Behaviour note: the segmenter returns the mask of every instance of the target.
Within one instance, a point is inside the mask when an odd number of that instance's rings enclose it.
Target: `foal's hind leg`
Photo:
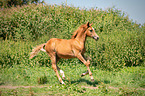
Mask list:
[[[56,63],[57,61],[55,53],[54,55],[50,55],[52,64],[52,67],[56,74],[61,84],[65,84],[62,80],[58,72]]]
[[[90,65],[90,61],[88,59],[87,61],[83,58],[82,54],[79,53],[77,56],[78,59],[80,60],[86,65],[87,69],[88,72],[84,73],[83,76],[89,73],[90,76],[92,81],[94,81],[94,79],[92,75],[92,73],[89,67]],[[82,75],[81,74],[81,76],[82,76]]]
[[[63,70],[61,70],[57,65],[57,70],[59,71],[62,76],[62,79],[66,80],[65,79],[65,75]]]
[[[62,79],[66,80],[65,79],[64,71],[62,70],[56,65],[57,67],[58,72],[59,71],[62,76]],[[60,59],[56,54],[56,64]]]

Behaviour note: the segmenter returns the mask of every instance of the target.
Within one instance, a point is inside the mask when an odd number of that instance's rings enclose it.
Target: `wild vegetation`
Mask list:
[[[28,89],[18,88],[14,90],[12,89],[1,89],[0,94],[14,95],[15,94],[20,95],[21,91],[25,90],[24,95],[32,94],[37,95],[52,95],[57,93],[57,95],[80,94],[88,95],[91,94],[96,95],[102,94],[107,95],[111,94],[128,95],[141,95],[145,94],[144,91],[138,89],[145,88],[145,59],[144,61],[145,53],[145,24],[143,25],[137,24],[128,18],[122,11],[115,8],[110,8],[103,10],[97,8],[87,9],[82,9],[68,6],[64,5],[50,5],[32,4],[19,7],[14,7],[2,9],[0,11],[0,41],[1,39],[0,48],[0,85],[23,85],[30,86],[42,84],[49,86],[50,87],[45,87],[38,91],[41,88],[34,88]],[[53,71],[51,67],[51,61],[46,53],[40,52],[37,57],[31,60],[30,61],[29,56],[32,48],[39,44],[47,42],[50,38],[54,38],[69,39],[74,31],[81,25],[89,21],[94,28],[100,38],[98,42],[88,37],[86,45],[87,51],[85,55],[91,57],[91,69],[94,76],[95,82],[91,82],[87,76],[82,78],[79,76],[87,69],[79,60],[75,59],[64,60],[60,60],[58,64],[64,71],[67,77],[65,81],[68,85],[59,85],[56,79]],[[99,89],[87,89],[80,86],[99,86]],[[109,89],[109,86],[119,87],[117,90],[113,89]]]
[[[0,8],[8,8],[9,6],[9,8],[13,6],[16,6],[14,7],[19,6],[28,5],[34,3],[32,4],[44,3],[44,0],[42,2],[39,0],[1,0],[0,3]]]

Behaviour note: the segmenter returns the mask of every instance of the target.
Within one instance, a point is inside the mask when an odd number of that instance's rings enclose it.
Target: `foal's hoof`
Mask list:
[[[61,85],[62,84],[63,85],[67,85],[62,81]]]
[[[82,77],[86,75],[81,74],[81,78]]]
[[[63,80],[65,80],[65,77],[62,77]]]
[[[92,79],[90,80],[93,82],[96,80]]]
[[[61,84],[63,83],[59,83],[62,85],[67,85],[65,83]]]

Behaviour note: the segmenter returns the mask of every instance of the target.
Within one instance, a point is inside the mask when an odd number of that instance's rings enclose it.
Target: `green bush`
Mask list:
[[[104,11],[97,9],[83,10],[85,9],[80,10],[79,8],[72,7],[61,5],[60,6],[54,5],[53,6],[49,5],[45,5],[45,6],[41,4],[38,5],[32,4],[27,6],[19,7],[13,7],[10,9],[5,9],[1,10],[0,14],[1,22],[1,34],[0,34],[3,39],[11,39],[18,40],[16,39],[31,40],[36,40],[41,37],[45,35],[49,35],[51,37],[57,36],[57,34],[61,34],[62,37],[65,33],[66,35],[62,38],[67,38],[69,37],[71,32],[75,30],[76,30],[77,27],[86,22],[89,21],[94,23],[94,26],[98,32],[106,32],[104,33],[110,32],[113,30],[119,29],[124,31],[125,30],[131,30],[133,27],[133,23],[127,18],[129,17],[124,17],[124,12],[123,14],[118,10],[114,8],[111,8]]]
[[[47,63],[48,58],[47,54],[43,53],[38,54],[37,58],[34,58],[34,60],[29,60],[29,54],[32,48],[40,44],[45,42],[51,38],[56,37],[54,38],[70,39],[71,35],[80,25],[85,23],[88,21],[93,24],[93,26],[97,33],[100,37],[99,41],[95,42],[96,41],[88,38],[86,45],[87,50],[86,55],[89,55],[92,60],[92,65],[97,67],[95,68],[100,68],[110,70],[117,70],[125,66],[145,66],[144,60],[145,54],[145,40],[144,36],[145,32],[145,25],[136,24],[130,20],[126,14],[119,10],[115,8],[111,8],[104,10],[93,8],[88,10],[86,9],[81,9],[73,7],[63,5],[57,6],[59,5],[36,5],[30,4],[32,5],[28,5],[20,7],[13,7],[9,9],[4,9],[0,10],[0,21],[1,29],[0,27],[1,44],[0,59],[1,67],[10,66],[17,64],[29,64],[31,67],[36,65],[41,66],[45,65],[46,66],[50,66]],[[64,62],[62,59],[61,63]],[[70,60],[65,62],[70,62]]]

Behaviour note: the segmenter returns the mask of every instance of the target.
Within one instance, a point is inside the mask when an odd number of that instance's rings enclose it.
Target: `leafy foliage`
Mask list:
[[[6,7],[4,8],[9,7],[16,6],[20,5],[18,6],[26,5],[27,3],[27,5],[31,3],[36,3],[34,4],[40,3],[44,3],[44,1],[40,2],[40,0],[1,0],[0,3],[0,8],[3,7],[1,8]]]
[[[144,60],[145,54],[145,40],[144,36],[145,32],[145,25],[136,24],[130,20],[126,14],[119,10],[115,8],[111,8],[104,10],[93,8],[89,10],[85,9],[81,9],[64,5],[44,5],[40,4],[36,5],[31,3],[31,5],[27,5],[20,7],[13,7],[10,9],[6,8],[0,11],[0,26],[1,46],[0,57],[1,67],[11,66],[19,64],[28,64],[32,66],[50,66],[47,63],[48,58],[47,54],[43,53],[39,54],[35,60],[28,60],[29,54],[32,48],[37,45],[46,42],[51,38],[55,37],[56,38],[68,39],[71,37],[71,33],[77,29],[80,25],[85,23],[88,21],[93,23],[93,26],[96,31],[96,33],[100,36],[100,40],[96,42],[88,37],[86,47],[88,51],[87,51],[86,55],[89,55],[92,60],[92,65],[96,67],[96,68],[100,68],[110,70],[118,70],[126,66],[145,66]],[[61,60],[60,63],[62,64],[65,62],[63,61],[75,64],[74,58],[73,60]],[[76,62],[79,63],[81,62]]]

